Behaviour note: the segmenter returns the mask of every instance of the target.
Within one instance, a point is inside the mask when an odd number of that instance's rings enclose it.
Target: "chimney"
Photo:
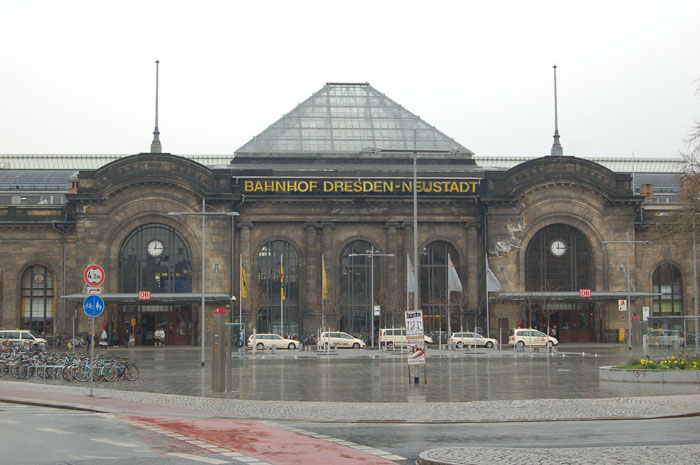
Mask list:
[[[644,196],[645,200],[650,201],[654,200],[654,193],[653,184],[651,183],[642,183],[644,184],[640,184],[640,195]]]

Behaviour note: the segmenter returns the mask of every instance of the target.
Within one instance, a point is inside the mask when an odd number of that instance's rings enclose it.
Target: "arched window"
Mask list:
[[[531,291],[542,292],[565,291],[576,291],[583,289],[593,288],[593,265],[591,249],[588,241],[580,231],[568,225],[556,224],[544,228],[538,232],[528,246],[526,254],[526,290]]]
[[[53,334],[54,287],[54,282],[52,274],[46,266],[40,265],[35,265],[28,268],[24,273],[22,277],[21,300],[21,328],[32,330],[36,335],[40,335],[43,331],[47,335]]]
[[[263,245],[258,254],[258,284],[261,294],[261,300],[258,306],[257,331],[263,333],[268,332],[292,336],[299,335],[299,317],[298,313],[299,297],[299,270],[298,255],[292,246],[284,241],[272,241]],[[284,300],[282,300],[282,272],[283,270]]]
[[[654,296],[653,301],[653,314],[656,316],[663,316],[682,315],[683,311],[682,278],[680,270],[677,266],[668,263],[658,266],[654,271],[652,277],[652,292],[662,294],[659,296]]]
[[[172,227],[161,224],[148,224],[139,227],[132,232],[124,242],[120,250],[119,273],[119,292],[135,293],[141,290],[148,290],[154,293],[169,293],[192,292],[192,264],[190,248],[188,244],[180,234]]]
[[[372,325],[372,290],[376,302],[379,291],[379,258],[374,258],[367,256],[351,256],[351,254],[366,254],[376,249],[367,241],[357,240],[348,245],[342,252],[341,259],[340,279],[341,287],[341,303],[340,330],[353,334],[369,337]],[[374,276],[374,287],[371,281]],[[372,273],[372,264],[374,269]]]
[[[455,248],[447,242],[441,241],[435,241],[422,249],[420,257],[420,288],[421,306],[423,310],[425,322],[424,329],[425,333],[440,332],[446,332],[448,328],[447,319],[447,312],[448,254],[461,279],[460,265],[458,254]],[[456,299],[461,298],[454,292],[450,297],[450,310],[451,328],[454,332],[459,326],[459,312],[451,311],[460,303]]]

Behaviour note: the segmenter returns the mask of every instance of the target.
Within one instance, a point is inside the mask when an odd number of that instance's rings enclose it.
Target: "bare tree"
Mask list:
[[[399,326],[403,326],[405,301],[403,296],[393,290],[383,289],[379,293],[379,301],[382,308],[382,316],[379,323],[380,327],[394,327],[398,323]],[[382,324],[382,319],[384,323]]]
[[[700,226],[700,175],[700,118],[694,121],[687,136],[684,140],[687,148],[681,154],[683,160],[681,168],[681,204],[678,209],[666,212],[654,218],[646,218],[653,224],[647,232],[653,236],[660,237],[678,244],[687,243],[690,239],[694,230]],[[698,80],[698,88],[696,93],[700,98],[700,80]]]
[[[247,299],[249,308],[249,313],[251,320],[252,325],[251,332],[254,327],[257,332],[258,313],[259,309],[264,303],[266,299],[266,295],[261,287],[257,286],[251,287],[248,291],[248,295]]]
[[[321,324],[325,324],[326,327],[331,328],[340,329],[340,320],[342,297],[337,287],[328,287],[327,296],[322,305],[321,314]]]

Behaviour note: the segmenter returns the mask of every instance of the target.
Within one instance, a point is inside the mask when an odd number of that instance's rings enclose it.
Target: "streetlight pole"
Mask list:
[[[205,236],[206,232],[205,225],[205,216],[210,215],[239,216],[239,212],[206,212],[205,198],[202,198],[202,212],[168,212],[167,216],[185,216],[189,215],[202,217],[201,258],[201,315],[200,319],[201,331],[201,366],[205,367],[205,286],[206,278],[205,255]],[[230,273],[234,273],[233,268]],[[233,295],[233,289],[231,291]]]
[[[699,336],[700,332],[698,326],[698,290],[697,267],[696,244],[695,223],[696,223],[694,215],[693,222],[693,264],[694,286],[694,308],[695,330],[695,354],[696,356],[700,355]]]
[[[363,253],[352,253],[347,256],[351,257],[356,256],[370,257],[371,275],[371,295],[370,306],[371,328],[371,333],[370,337],[371,343],[371,348],[374,349],[374,257],[393,257],[395,254],[386,254],[380,253],[375,250],[372,245],[370,250]]]
[[[626,240],[622,241],[603,241],[602,244],[622,243],[626,243],[627,263],[626,277],[627,279],[627,301],[628,323],[627,345],[629,350],[632,350],[631,333],[632,333],[631,312],[632,312],[631,307],[631,273],[630,266],[631,260],[630,255],[630,244],[635,243],[649,243],[649,241],[637,241],[629,239],[629,231],[626,234]],[[625,267],[620,264],[621,269]]]

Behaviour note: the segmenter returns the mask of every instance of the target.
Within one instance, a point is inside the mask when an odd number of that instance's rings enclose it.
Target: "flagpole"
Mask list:
[[[280,255],[280,336],[284,337],[284,255]]]
[[[242,324],[242,303],[243,295],[242,291],[243,277],[240,272],[243,268],[242,258],[242,254],[240,254],[239,257],[239,297],[240,295],[239,304],[239,331],[243,331]]]
[[[488,271],[490,268],[488,264],[488,247],[485,250],[485,255],[486,281],[486,290],[485,294],[486,302],[486,327],[487,325],[486,337],[490,337],[490,329],[489,306],[489,298]],[[499,337],[499,343],[501,342]]]
[[[325,298],[324,293],[326,290],[326,285],[327,285],[326,281],[325,258],[322,252],[322,290],[321,294],[322,314],[322,322],[321,326],[325,329]]]
[[[406,294],[407,306],[407,310],[410,310],[410,302],[409,298],[410,293],[409,288],[409,278],[408,274],[412,273],[412,270],[410,269],[409,262],[410,258],[407,252],[407,269]]]

